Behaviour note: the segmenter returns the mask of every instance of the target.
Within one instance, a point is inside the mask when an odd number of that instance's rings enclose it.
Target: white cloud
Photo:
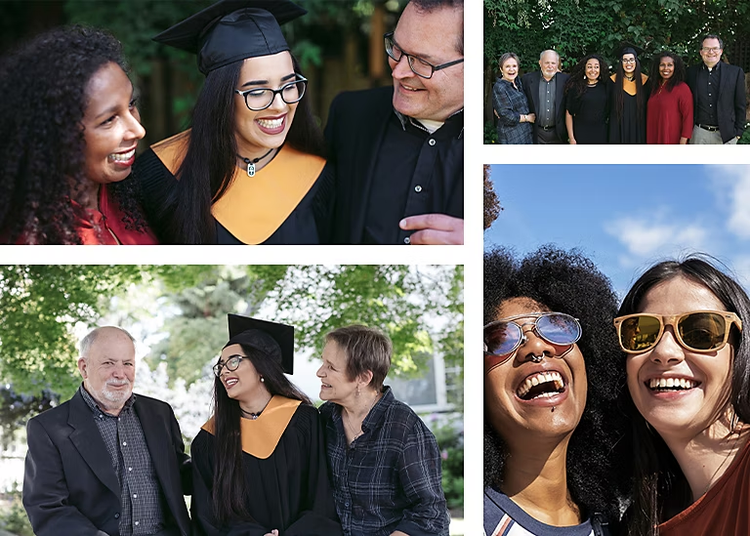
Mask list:
[[[697,224],[688,224],[676,222],[665,222],[661,216],[651,216],[649,217],[623,217],[605,225],[606,232],[617,239],[620,243],[626,247],[629,255],[642,259],[656,255],[663,255],[674,251],[681,252],[688,250],[702,250],[706,242],[707,230]]]
[[[726,225],[729,231],[742,239],[750,239],[750,165],[716,165],[707,167],[717,189],[719,202],[725,204],[727,209],[727,218]]]

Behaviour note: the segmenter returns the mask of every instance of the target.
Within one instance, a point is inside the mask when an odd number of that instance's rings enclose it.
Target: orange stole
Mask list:
[[[636,85],[634,80],[632,81],[628,80],[625,78],[622,86],[624,91],[631,96],[635,96],[637,90]],[[641,78],[642,84],[645,84],[648,79],[648,76],[642,73]],[[613,74],[610,79],[617,84],[617,80],[616,82],[617,75]]]
[[[266,459],[273,453],[280,439],[301,401],[291,399],[278,395],[272,397],[270,402],[257,419],[253,420],[241,418],[241,430],[242,450],[247,453],[257,458]],[[214,435],[214,417],[212,416],[201,428]]]
[[[274,159],[256,173],[254,177],[248,177],[244,168],[237,168],[228,189],[221,198],[212,205],[212,213],[216,220],[238,239],[247,244],[258,244],[268,239],[285,221],[315,183],[325,164],[325,159],[301,152],[284,145]],[[171,173],[175,175],[184,157],[189,137],[189,130],[153,145],[152,149]]]

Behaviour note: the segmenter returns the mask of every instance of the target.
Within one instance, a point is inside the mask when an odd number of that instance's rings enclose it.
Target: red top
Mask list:
[[[647,144],[679,144],[681,136],[690,139],[693,128],[693,96],[686,83],[681,82],[669,91],[662,88],[649,98],[647,105]]]
[[[710,536],[745,536],[750,534],[750,441],[748,441],[739,455],[721,478],[701,497],[686,509],[674,517],[658,526],[659,536],[703,535]]]
[[[106,186],[100,186],[99,191],[98,210],[85,208],[76,202],[71,200],[76,222],[76,231],[83,245],[144,245],[159,244],[155,234],[147,227],[142,231],[137,231],[133,229],[126,229],[125,224],[122,220],[124,215],[115,199],[111,199]],[[17,245],[28,244],[28,238],[23,232],[16,241]]]

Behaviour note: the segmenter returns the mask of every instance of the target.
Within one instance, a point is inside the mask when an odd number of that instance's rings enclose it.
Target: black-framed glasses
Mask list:
[[[429,79],[433,76],[434,72],[463,62],[465,58],[462,58],[441,64],[436,66],[417,56],[406,53],[396,44],[393,38],[393,32],[389,32],[384,35],[385,49],[387,55],[397,63],[405,56],[407,59],[409,66],[413,73],[423,78]]]
[[[246,90],[239,90],[235,89],[235,93],[239,94],[244,98],[247,108],[252,111],[261,111],[271,106],[277,94],[281,96],[282,100],[287,104],[293,104],[298,102],[303,98],[306,89],[307,79],[295,72],[296,79],[285,84],[278,89],[266,88],[254,88]]]
[[[524,332],[524,326],[533,325],[534,332],[542,339],[554,345],[561,346],[570,346],[579,340],[582,334],[582,329],[579,320],[568,314],[555,312],[534,312],[516,315],[491,322],[484,326],[484,344],[485,370],[487,371],[508,360],[518,348],[526,342],[527,338]],[[533,321],[521,323],[515,321],[521,318],[533,318]]]
[[[247,356],[237,354],[229,357],[223,362],[220,360],[212,367],[214,373],[216,377],[220,377],[221,372],[224,367],[229,371],[236,371],[240,364],[243,359],[247,359]]]
[[[620,346],[626,352],[632,354],[642,353],[653,349],[661,340],[666,326],[671,326],[676,340],[683,348],[696,353],[710,353],[718,351],[726,345],[733,323],[741,332],[743,324],[736,313],[724,311],[701,310],[675,315],[663,315],[648,313],[637,313],[614,318],[614,324],[617,329]]]

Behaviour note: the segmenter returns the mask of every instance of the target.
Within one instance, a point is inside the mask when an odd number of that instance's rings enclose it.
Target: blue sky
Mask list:
[[[562,165],[491,165],[491,178],[496,192],[504,209],[484,236],[485,250],[500,245],[511,247],[520,255],[534,250],[543,244],[553,243],[565,249],[578,248],[595,262],[612,281],[616,291],[621,297],[640,273],[655,262],[695,251],[711,254],[727,265],[738,277],[745,289],[750,290],[750,165]]]

